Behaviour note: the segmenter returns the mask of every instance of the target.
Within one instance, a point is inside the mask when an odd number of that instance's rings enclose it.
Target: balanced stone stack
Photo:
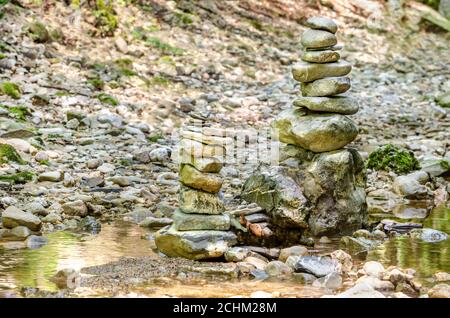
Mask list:
[[[169,227],[160,230],[155,237],[157,247],[164,254],[174,257],[181,257],[198,260],[221,257],[228,247],[236,243],[236,235],[230,231],[230,217],[224,213],[224,204],[221,198],[220,191],[223,180],[219,173],[222,167],[227,139],[220,136],[215,136],[210,134],[218,131],[212,129],[204,131],[192,127],[188,130],[182,131],[178,152],[178,160],[180,164],[179,181],[180,179],[179,207],[173,215],[173,224]]]
[[[355,114],[358,110],[358,104],[353,98],[339,95],[350,89],[350,80],[347,76],[353,68],[349,63],[340,59],[339,51],[343,48],[338,45],[336,36],[337,26],[333,20],[323,17],[313,17],[307,20],[308,29],[303,33],[301,40],[304,50],[301,57],[302,61],[293,66],[292,73],[295,80],[301,83],[301,90],[302,96],[294,101],[294,107],[279,114],[278,118],[273,123],[273,127],[279,131],[279,140],[287,144],[296,145],[314,152],[324,152],[339,149],[354,140],[357,135],[357,128],[354,122],[345,115]]]

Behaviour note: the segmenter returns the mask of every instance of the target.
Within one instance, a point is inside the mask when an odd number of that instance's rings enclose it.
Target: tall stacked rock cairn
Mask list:
[[[181,137],[177,152],[180,165],[179,178],[180,183],[179,200],[179,207],[173,215],[173,224],[169,227],[164,228],[157,232],[155,239],[156,244],[160,252],[172,257],[182,257],[197,260],[221,257],[228,248],[236,243],[236,235],[230,231],[230,217],[224,213],[225,209],[220,192],[223,180],[219,173],[222,168],[225,155],[227,139],[222,137],[219,129],[188,126],[181,131]]]
[[[312,17],[307,20],[308,29],[303,32],[301,39],[302,46],[301,61],[292,67],[293,78],[300,83],[301,95],[294,100],[292,108],[282,111],[272,123],[272,128],[281,143],[279,165],[275,166],[262,166],[245,182],[241,197],[248,202],[254,202],[261,206],[277,225],[285,228],[285,233],[292,231],[308,236],[337,235],[348,234],[361,227],[367,217],[365,194],[366,175],[363,160],[355,149],[343,148],[356,138],[358,130],[356,125],[347,115],[355,114],[359,109],[357,101],[345,94],[350,88],[350,80],[348,76],[352,68],[348,62],[341,60],[339,51],[343,48],[337,44],[336,34],[338,27],[334,21],[325,17]]]

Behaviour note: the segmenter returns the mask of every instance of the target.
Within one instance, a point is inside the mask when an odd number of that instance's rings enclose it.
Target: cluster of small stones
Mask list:
[[[300,83],[302,96],[294,101],[294,108],[282,111],[272,125],[278,132],[280,141],[288,144],[295,145],[314,152],[323,152],[336,150],[345,146],[356,138],[358,130],[354,122],[345,115],[355,114],[359,108],[357,102],[350,97],[341,95],[350,89],[350,80],[348,76],[352,68],[348,62],[341,60],[339,52],[342,48],[337,42],[336,34],[337,26],[333,20],[323,17],[312,17],[307,20],[308,29],[302,34],[301,43],[304,48],[301,57],[302,61],[294,65],[292,69],[293,78]]]
[[[198,260],[221,257],[228,248],[236,243],[236,236],[230,229],[230,216],[224,213],[225,209],[220,192],[222,185],[223,179],[219,173],[222,168],[225,155],[227,138],[222,138],[220,130],[213,129],[199,130],[194,127],[186,127],[181,133],[181,138],[178,149],[178,160],[180,164],[179,179],[180,183],[179,206],[173,216],[173,224],[169,227],[163,229],[158,232],[155,240],[159,250],[166,255],[174,257],[181,257]]]

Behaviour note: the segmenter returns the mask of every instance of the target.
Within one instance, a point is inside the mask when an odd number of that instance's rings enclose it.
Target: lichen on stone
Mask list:
[[[19,154],[15,149],[13,146],[6,144],[0,144],[0,164],[7,163],[12,161],[23,165],[24,161]]]
[[[387,144],[379,148],[370,154],[367,163],[367,168],[375,170],[393,171],[398,174],[406,174],[414,170],[420,169],[420,165],[418,161],[412,152],[407,150],[391,144]]]

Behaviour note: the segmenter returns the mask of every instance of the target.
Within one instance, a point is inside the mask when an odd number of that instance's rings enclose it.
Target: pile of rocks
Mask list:
[[[224,206],[220,192],[223,180],[219,173],[223,165],[227,140],[221,136],[221,131],[214,129],[199,130],[194,127],[186,127],[181,133],[181,139],[177,153],[180,164],[179,178],[180,182],[179,205],[173,216],[173,224],[169,227],[163,228],[156,234],[155,241],[158,248],[164,254],[175,257],[179,256],[191,259],[204,259],[221,257],[228,247],[236,243],[236,235],[230,231],[230,217],[224,213]]]
[[[293,102],[294,107],[281,112],[272,123],[275,135],[282,144],[279,152],[279,166],[260,166],[244,184],[241,197],[248,202],[254,202],[266,210],[276,225],[294,233],[300,233],[305,230],[314,236],[330,235],[351,233],[361,227],[367,219],[366,197],[365,193],[366,175],[363,159],[355,149],[347,148],[341,149],[356,138],[358,131],[356,124],[345,115],[355,114],[360,109],[355,99],[341,95],[350,89],[350,80],[347,76],[352,68],[350,64],[340,59],[339,51],[343,48],[337,45],[336,33],[337,25],[333,20],[323,17],[313,17],[307,20],[308,29],[303,33],[301,40],[304,50],[301,57],[302,61],[293,66],[292,73],[295,80],[301,82],[301,96]]]
[[[301,82],[302,96],[293,102],[295,107],[282,112],[273,123],[273,127],[279,131],[279,140],[288,144],[295,145],[314,152],[322,152],[340,149],[355,139],[358,131],[354,122],[346,116],[356,113],[359,108],[355,100],[347,96],[335,96],[346,92],[350,87],[350,80],[347,76],[353,67],[347,62],[341,60],[338,51],[343,48],[337,44],[336,34],[337,26],[333,20],[323,17],[313,17],[307,20],[308,29],[302,35],[301,42],[305,49],[302,54],[302,61],[293,66],[292,73],[295,80]]]

